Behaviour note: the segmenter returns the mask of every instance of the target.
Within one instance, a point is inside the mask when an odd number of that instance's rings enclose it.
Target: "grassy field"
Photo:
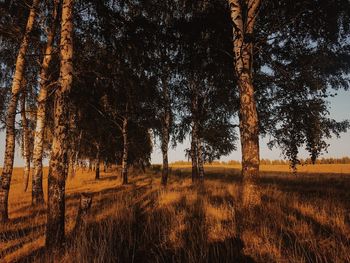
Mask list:
[[[21,169],[15,169],[11,187],[9,208],[11,220],[5,225],[0,225],[0,262],[350,262],[350,174],[350,165],[322,166],[315,170],[304,171],[296,176],[286,172],[287,166],[272,172],[268,169],[276,169],[275,164],[273,168],[264,166],[260,186],[262,202],[259,206],[249,209],[241,207],[239,201],[239,167],[225,166],[206,166],[206,181],[202,187],[192,186],[189,174],[190,167],[173,167],[168,187],[164,190],[160,185],[160,176],[157,172],[149,170],[146,174],[130,175],[130,185],[122,186],[117,170],[103,173],[99,181],[94,180],[94,173],[79,171],[77,175],[67,180],[66,219],[66,230],[67,240],[63,249],[54,253],[47,253],[44,248],[46,215],[44,207],[31,208],[30,192],[22,192]],[[94,197],[87,224],[82,232],[77,235],[72,234],[78,209],[80,193],[91,193]]]
[[[297,172],[301,174],[305,174],[310,173],[315,174],[327,174],[331,173],[336,174],[350,174],[350,164],[318,164],[314,165],[308,164],[310,165],[297,165]],[[260,165],[260,171],[264,172],[287,173],[291,172],[289,165]],[[214,164],[212,165],[205,165],[206,169],[213,170],[225,171],[226,169],[231,170],[235,170],[239,173],[240,168],[241,170],[241,165],[220,165]],[[192,166],[189,164],[181,165],[176,164],[170,166],[175,169],[188,168]]]

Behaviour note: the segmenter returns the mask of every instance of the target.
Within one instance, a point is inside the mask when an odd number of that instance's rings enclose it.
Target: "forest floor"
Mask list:
[[[239,197],[239,170],[231,167],[206,167],[206,177],[204,185],[200,187],[192,185],[188,167],[173,167],[168,187],[164,189],[160,184],[160,175],[155,168],[144,174],[130,175],[130,185],[122,186],[118,171],[103,172],[100,180],[96,181],[93,172],[78,172],[74,178],[68,177],[66,191],[66,233],[67,239],[62,249],[49,253],[44,248],[45,237],[46,207],[31,208],[31,192],[22,190],[22,169],[16,168],[12,181],[9,200],[9,222],[0,226],[0,262],[350,262],[350,174],[343,173],[348,167],[332,168],[332,173],[309,173],[294,175],[283,171],[275,172],[267,171],[262,174],[260,187],[261,193],[261,203],[256,207],[247,209],[240,206]],[[92,206],[89,212],[87,224],[80,233],[73,235],[81,193],[90,193],[93,197]],[[47,186],[47,169],[44,173],[44,185]],[[336,173],[341,168],[342,174]],[[45,186],[45,199],[47,194]]]

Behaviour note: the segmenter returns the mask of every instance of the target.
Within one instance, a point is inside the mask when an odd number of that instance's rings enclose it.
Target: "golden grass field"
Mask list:
[[[79,171],[75,177],[67,179],[66,198],[66,230],[67,240],[63,249],[54,253],[47,253],[44,248],[46,215],[44,207],[31,208],[30,191],[23,193],[22,188],[22,169],[15,168],[12,181],[9,207],[10,221],[4,225],[0,225],[0,262],[337,262],[341,263],[350,261],[350,165],[318,165],[297,175],[287,173],[287,166],[278,169],[274,164],[273,167],[262,167],[263,172],[260,186],[262,202],[258,207],[248,209],[241,207],[239,201],[239,170],[231,166],[206,166],[206,183],[201,187],[193,186],[189,174],[190,167],[173,167],[167,189],[161,188],[159,172],[150,169],[146,174],[130,175],[130,184],[122,187],[119,173],[115,170],[102,174],[99,181],[94,180],[94,173]],[[81,234],[72,236],[81,193],[92,193],[93,201],[87,224]],[[45,187],[47,182],[45,169]]]

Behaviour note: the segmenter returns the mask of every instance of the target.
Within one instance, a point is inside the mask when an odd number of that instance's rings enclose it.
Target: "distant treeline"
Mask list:
[[[350,164],[350,157],[343,157],[341,158],[323,158],[317,159],[315,163],[318,164]],[[261,165],[288,165],[290,164],[288,160],[279,160],[261,159],[260,162]],[[231,160],[227,161],[214,161],[209,164],[211,165],[240,165],[241,163],[240,161],[234,160]],[[191,162],[185,161],[176,161],[171,163],[171,165],[191,165]],[[307,159],[300,159],[300,164],[312,164],[312,162],[310,158],[305,158]]]
[[[316,160],[315,164],[350,164],[350,157],[344,157],[340,158],[320,158]],[[260,162],[260,164],[265,165],[288,165],[290,164],[288,160],[275,160],[265,159],[261,159]],[[312,162],[310,158],[305,158],[307,159],[300,159],[300,164],[312,164]]]

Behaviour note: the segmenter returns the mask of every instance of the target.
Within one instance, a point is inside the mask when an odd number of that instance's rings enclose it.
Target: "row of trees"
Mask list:
[[[318,158],[314,163],[311,158],[302,159],[301,157],[299,160],[299,164],[350,164],[350,157],[345,156],[347,157],[335,158],[324,158],[326,157]],[[290,165],[290,161],[288,160],[276,159],[271,160],[271,159],[262,158],[261,160],[260,158],[260,165]],[[214,161],[210,162],[210,164],[215,165],[240,165],[241,163],[240,161],[236,160],[230,160],[228,161]],[[171,165],[191,165],[191,162],[185,161],[176,161],[171,163]]]
[[[329,158],[321,157],[323,158],[318,158],[318,159],[314,161],[310,158],[303,159],[299,159],[299,163],[297,163],[302,165],[307,164],[350,164],[350,157],[334,158]],[[275,160],[265,159],[261,159],[260,163],[266,165],[289,165],[289,161],[285,160]]]
[[[334,90],[349,88],[350,52],[349,36],[350,4],[347,0],[270,1],[248,0],[209,1],[167,0],[138,1],[132,0],[113,1],[77,0],[33,1],[29,4],[24,1],[7,0],[0,3],[0,65],[1,69],[0,92],[0,110],[1,126],[6,129],[5,157],[0,184],[0,222],[8,219],[8,195],[10,189],[16,139],[21,144],[25,161],[24,183],[27,188],[31,161],[33,163],[32,204],[36,206],[44,203],[42,180],[42,161],[45,156],[50,157],[48,183],[48,213],[46,242],[49,247],[60,244],[64,236],[65,181],[69,172],[73,174],[78,163],[88,160],[96,163],[96,179],[99,178],[100,163],[119,163],[122,167],[123,184],[128,184],[128,165],[143,167],[148,166],[155,136],[160,141],[163,158],[162,184],[166,186],[168,178],[168,148],[189,137],[192,143],[187,152],[192,164],[192,177],[194,182],[201,182],[204,177],[204,162],[214,160],[236,149],[238,127],[242,149],[242,175],[244,188],[255,189],[259,173],[259,135],[271,137],[270,146],[279,146],[294,168],[299,161],[298,150],[305,146],[313,163],[327,146],[324,140],[334,134],[338,136],[349,127],[348,121],[338,122],[329,118],[327,100]],[[21,123],[17,124],[17,112],[21,113]]]

